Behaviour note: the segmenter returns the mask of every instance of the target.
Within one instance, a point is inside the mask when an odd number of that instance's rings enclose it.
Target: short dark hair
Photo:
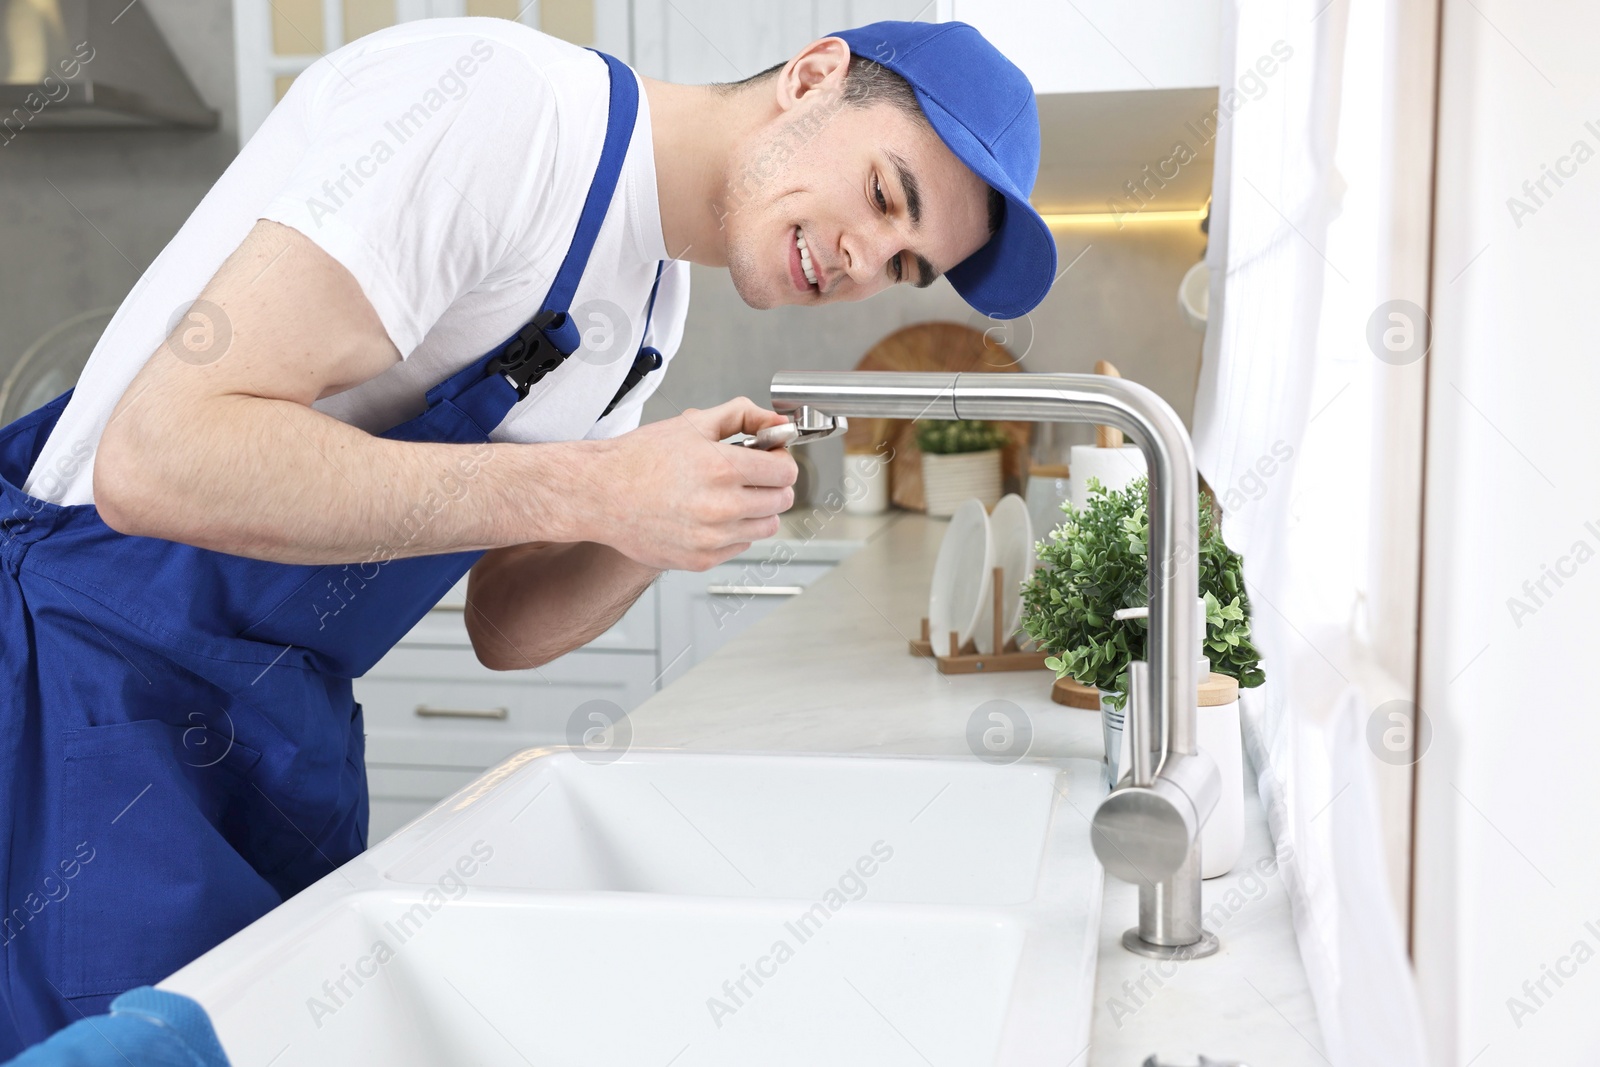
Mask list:
[[[852,53],[845,77],[843,97],[845,103],[860,108],[881,104],[889,105],[917,121],[929,123],[910,84],[902,76],[879,63]],[[994,187],[989,187],[987,201],[988,231],[991,236],[999,229],[1005,214],[1006,200]],[[774,76],[787,65],[785,60],[751,76],[734,82],[714,84],[715,89],[726,92],[736,91]]]
[[[910,117],[923,122],[927,121],[910,85],[903,77],[879,63],[858,55],[851,55],[846,74],[843,97],[845,103],[858,107],[866,107],[881,103],[889,104]],[[733,91],[765,80],[777,74],[788,64],[785,60],[745,79],[729,83],[718,83],[715,87],[720,90]]]

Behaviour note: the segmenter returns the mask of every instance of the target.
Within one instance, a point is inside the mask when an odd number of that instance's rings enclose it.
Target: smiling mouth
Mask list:
[[[799,258],[801,271],[808,285],[815,291],[820,292],[818,274],[813,264],[810,253],[804,237],[799,227],[795,227],[793,239]]]

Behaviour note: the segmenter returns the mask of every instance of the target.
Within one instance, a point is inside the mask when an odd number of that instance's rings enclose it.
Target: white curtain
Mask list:
[[[1366,320],[1388,284],[1384,141],[1373,127],[1385,104],[1383,79],[1392,0],[1224,0],[1223,71],[1209,265],[1212,314],[1193,422],[1198,465],[1224,507],[1224,536],[1242,556],[1268,682],[1243,700],[1246,740],[1293,905],[1296,931],[1329,1059],[1337,1066],[1424,1067],[1423,1029],[1386,855],[1378,776],[1389,767],[1368,741],[1369,723],[1380,704],[1410,693],[1374,644],[1396,621],[1371,619],[1372,557],[1389,555],[1382,514],[1383,441],[1396,379],[1366,345]]]

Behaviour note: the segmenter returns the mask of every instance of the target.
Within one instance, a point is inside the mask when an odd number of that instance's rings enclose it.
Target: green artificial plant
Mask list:
[[[1147,619],[1114,620],[1113,615],[1119,609],[1144,606],[1148,601],[1148,505],[1146,481],[1141,478],[1122,491],[1109,491],[1096,480],[1089,482],[1089,501],[1081,511],[1064,502],[1065,520],[1039,548],[1039,568],[1023,589],[1023,628],[1039,648],[1051,653],[1045,663],[1057,675],[1100,690],[1114,707],[1122,710],[1126,700],[1128,664],[1146,658]],[[1202,498],[1199,509],[1199,585],[1207,613],[1204,647],[1213,671],[1236,678],[1242,688],[1259,686],[1264,680],[1259,653],[1250,640],[1250,607],[1242,576],[1242,558],[1226,546],[1208,502]]]
[[[972,420],[933,420],[917,422],[917,445],[923,453],[941,455],[983,452],[1003,448],[1010,442],[1004,433],[989,422]]]

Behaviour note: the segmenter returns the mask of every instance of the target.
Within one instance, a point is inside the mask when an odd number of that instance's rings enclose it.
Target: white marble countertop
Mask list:
[[[633,745],[701,750],[966,755],[968,718],[984,702],[1004,698],[1022,710],[1033,730],[1029,757],[1101,757],[1099,713],[1062,707],[1049,701],[1049,674],[1037,671],[947,677],[906,650],[926,611],[928,580],[946,522],[902,512],[873,517],[832,514],[822,508],[787,517],[779,538],[755,546],[744,558],[792,560],[849,558],[795,599],[720,649],[632,713]],[[1216,956],[1175,967],[1133,955],[1120,947],[1121,932],[1136,920],[1136,890],[1111,878],[1105,887],[1092,1048],[1071,1067],[1137,1067],[1153,1052],[1167,1065],[1193,1065],[1198,1054],[1257,1067],[1298,1067],[1325,1063],[1315,1014],[1292,930],[1287,895],[1276,871],[1264,817],[1251,783],[1247,782],[1245,849],[1233,873],[1204,883],[1204,908],[1224,947]]]
[[[839,511],[835,513],[820,505],[814,508],[792,511],[781,517],[779,533],[775,537],[758,542],[735,558],[741,561],[816,562],[838,563],[862,547],[868,539],[885,529],[896,513],[873,516],[858,516]]]

